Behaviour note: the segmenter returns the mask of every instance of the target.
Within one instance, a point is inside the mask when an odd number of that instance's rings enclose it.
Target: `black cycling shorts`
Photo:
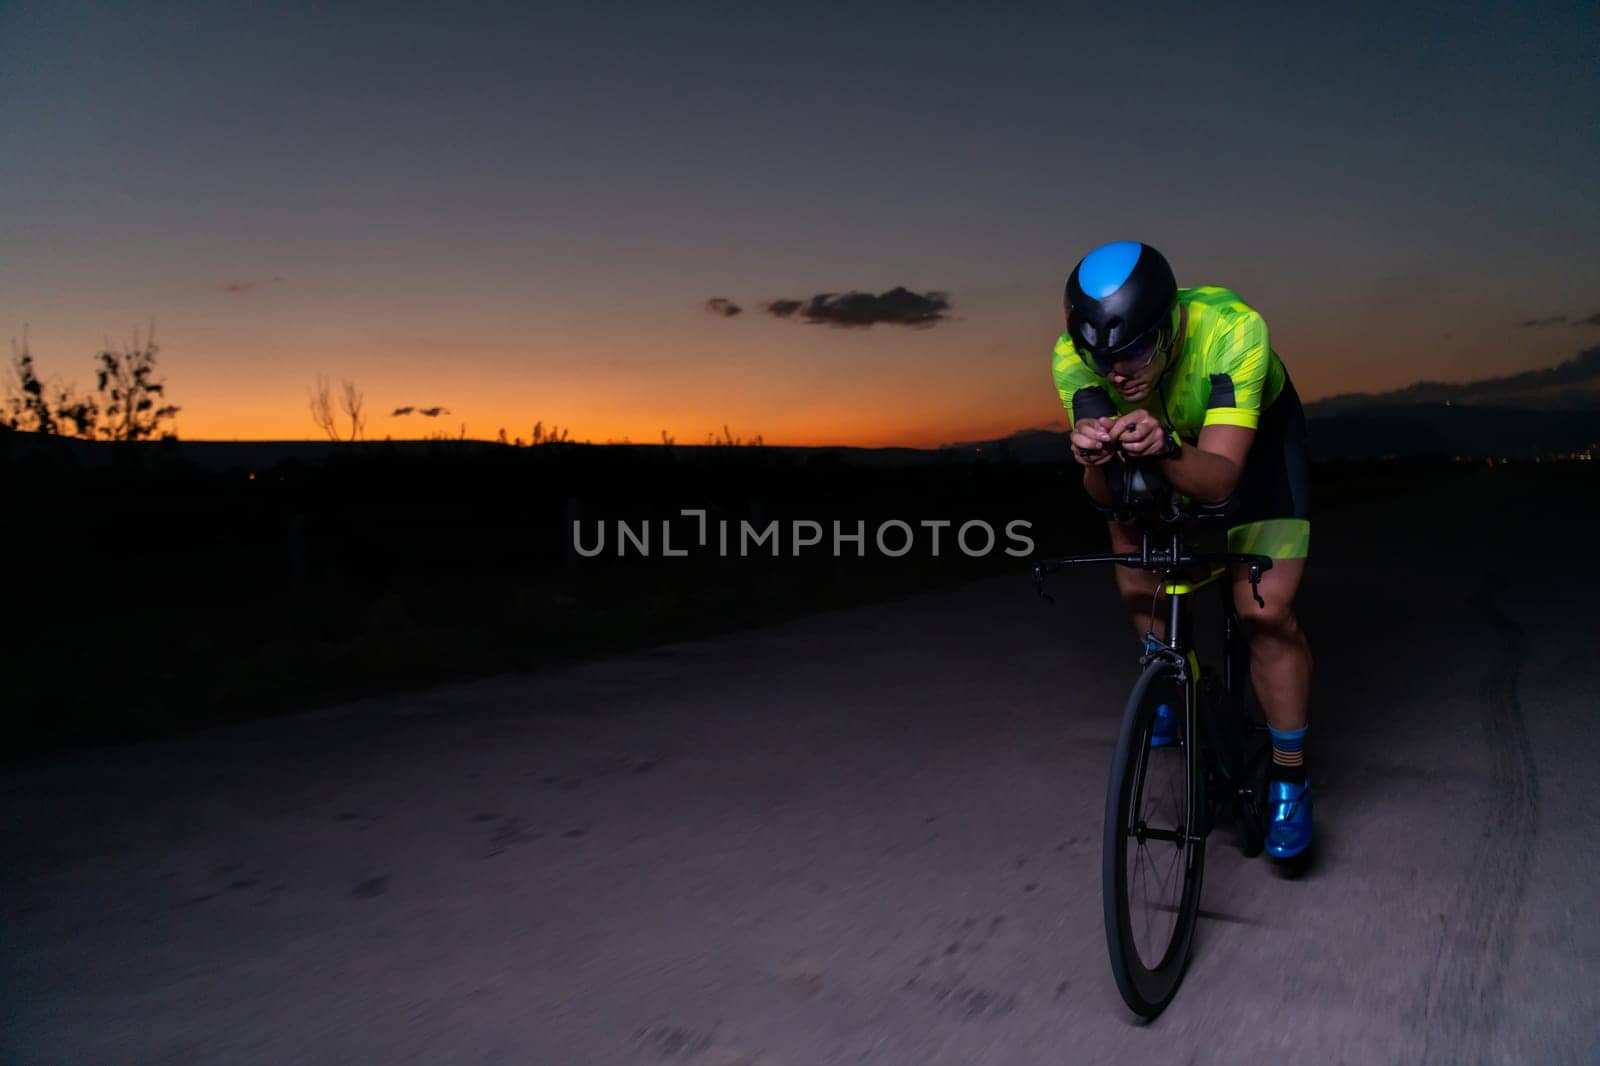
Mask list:
[[[1230,551],[1266,555],[1278,559],[1303,559],[1309,554],[1310,522],[1310,484],[1306,419],[1298,395],[1286,374],[1282,391],[1268,408],[1262,412],[1241,479],[1228,510],[1230,525],[1227,540]]]
[[[1286,518],[1310,519],[1310,484],[1306,418],[1300,400],[1287,375],[1282,390],[1271,405],[1261,413],[1255,437],[1235,496],[1232,517],[1239,523]]]

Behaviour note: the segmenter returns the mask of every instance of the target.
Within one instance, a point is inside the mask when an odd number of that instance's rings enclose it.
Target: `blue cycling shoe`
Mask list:
[[[1312,797],[1309,779],[1303,785],[1285,781],[1270,781],[1268,787],[1267,798],[1269,821],[1264,849],[1277,859],[1292,859],[1302,854],[1312,842]]]
[[[1150,736],[1149,747],[1154,748],[1167,746],[1178,740],[1178,731],[1177,716],[1168,704],[1163,703],[1157,709]]]

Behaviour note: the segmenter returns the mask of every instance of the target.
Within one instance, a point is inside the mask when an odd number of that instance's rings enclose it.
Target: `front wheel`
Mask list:
[[[1159,658],[1146,667],[1128,700],[1108,784],[1103,844],[1103,887],[1106,935],[1113,974],[1123,999],[1135,1013],[1151,1019],[1161,1012],[1175,993],[1188,962],[1199,906],[1204,860],[1204,802],[1198,753],[1191,742],[1193,684],[1181,679],[1177,665]],[[1181,722],[1176,741],[1162,746],[1150,747],[1152,725],[1159,706],[1166,704]]]

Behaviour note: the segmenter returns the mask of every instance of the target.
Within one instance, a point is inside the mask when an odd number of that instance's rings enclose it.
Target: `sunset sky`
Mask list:
[[[1225,284],[1260,309],[1303,397],[1394,388],[1422,378],[1460,381],[1554,364],[1599,341],[1600,217],[1600,14],[1593,3],[1376,5],[1290,14],[1289,6],[1044,5],[986,10],[974,5],[495,5],[92,4],[0,2],[0,322],[9,337],[27,336],[43,372],[88,386],[94,351],[154,322],[180,434],[188,439],[313,438],[305,392],[318,373],[353,378],[366,393],[370,436],[527,434],[535,420],[569,426],[577,439],[702,440],[713,428],[790,444],[926,445],[996,436],[1061,417],[1048,368],[1065,276],[1082,252],[1109,239],[1144,239],[1166,252],[1183,284]],[[767,301],[896,288],[949,294],[949,316],[930,327],[841,328],[767,314]],[[437,422],[387,414],[400,405],[448,407]],[[715,296],[745,309],[731,318],[705,309]]]

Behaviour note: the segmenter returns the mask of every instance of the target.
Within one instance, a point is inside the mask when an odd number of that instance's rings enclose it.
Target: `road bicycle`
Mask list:
[[[1113,497],[1112,517],[1140,528],[1139,552],[1084,555],[1036,562],[1032,570],[1039,595],[1054,602],[1045,591],[1046,576],[1068,566],[1111,562],[1162,574],[1156,600],[1166,597],[1164,634],[1155,633],[1156,605],[1139,660],[1141,671],[1126,704],[1107,786],[1102,865],[1105,928],[1112,970],[1120,993],[1131,1010],[1147,1019],[1156,1017],[1174,997],[1189,961],[1200,904],[1207,838],[1216,824],[1233,821],[1246,856],[1261,852],[1266,828],[1266,775],[1270,752],[1265,723],[1250,687],[1248,645],[1233,606],[1229,564],[1242,564],[1256,602],[1262,604],[1259,582],[1273,560],[1265,555],[1192,550],[1205,522],[1226,518],[1226,509],[1190,504],[1166,486],[1154,465],[1132,460],[1106,464]],[[1221,592],[1217,628],[1196,627],[1191,602],[1207,586]],[[1154,737],[1158,712],[1165,705],[1176,727]],[[1197,644],[1219,636],[1220,650],[1204,657]]]

